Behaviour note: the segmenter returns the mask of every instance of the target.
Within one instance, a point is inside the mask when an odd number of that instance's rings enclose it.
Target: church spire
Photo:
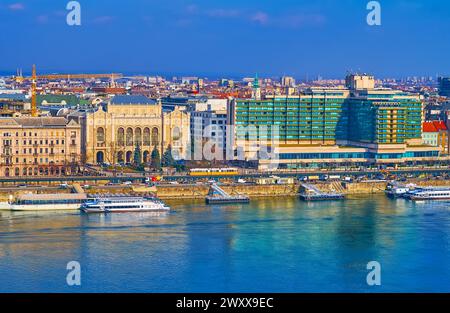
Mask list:
[[[258,76],[257,72],[256,74],[253,83],[253,87],[252,98],[256,100],[261,100],[261,91]]]

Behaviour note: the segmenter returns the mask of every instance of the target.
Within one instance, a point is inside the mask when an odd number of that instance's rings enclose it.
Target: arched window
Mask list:
[[[7,168],[5,170],[5,176],[8,177],[10,176],[10,170],[11,169]]]
[[[98,151],[100,152],[97,152],[96,157],[96,162],[99,163],[103,163],[104,161],[104,153],[102,151]]]
[[[119,128],[118,130],[117,137],[117,142],[118,146],[124,146],[125,140],[124,130],[123,128]]]
[[[181,138],[181,132],[179,127],[177,126],[175,126],[172,130],[172,138],[171,138],[173,142],[178,142]]]
[[[22,172],[23,176],[27,176],[27,168],[23,168],[23,171]]]
[[[144,146],[150,146],[151,142],[150,141],[150,130],[149,128],[145,128],[144,131],[143,138],[143,142]]]
[[[153,147],[155,145],[159,145],[159,132],[157,127],[155,127],[152,129],[151,138],[152,143]]]
[[[126,163],[130,163],[132,162],[132,158],[133,154],[131,151],[127,151],[126,154]]]
[[[105,140],[105,132],[104,128],[100,127],[97,130],[97,142],[104,142]]]
[[[19,168],[15,168],[15,176],[19,176],[20,175],[20,171]]]
[[[117,154],[117,162],[120,163],[124,162],[124,153],[121,151],[120,150]]]
[[[150,162],[150,158],[149,155],[150,157],[149,151],[144,151],[143,154],[143,161],[144,163],[148,163]]]
[[[133,146],[133,132],[132,128],[127,128],[126,133],[126,145],[129,146]]]
[[[135,131],[135,143],[140,146],[142,145],[142,133],[141,128],[136,128]]]

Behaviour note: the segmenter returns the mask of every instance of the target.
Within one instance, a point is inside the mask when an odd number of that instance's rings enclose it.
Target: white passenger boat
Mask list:
[[[427,188],[423,189],[419,189],[412,192],[409,192],[406,197],[411,200],[415,201],[436,200],[450,200],[450,188]]]
[[[97,213],[130,212],[166,212],[170,210],[170,207],[166,206],[163,202],[154,198],[136,197],[117,197],[111,196],[113,197],[97,197],[90,199],[83,204],[81,208],[84,212],[89,213]]]
[[[388,197],[393,198],[398,198],[403,197],[414,188],[410,185],[407,186],[398,184],[397,182],[390,182],[386,187],[385,192]]]
[[[10,210],[15,211],[54,211],[79,210],[82,204],[86,201],[87,197],[85,194],[34,194],[30,193],[26,194],[20,195],[14,200],[10,202]]]

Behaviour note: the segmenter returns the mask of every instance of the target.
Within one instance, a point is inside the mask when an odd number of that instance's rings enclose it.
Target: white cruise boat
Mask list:
[[[436,200],[450,200],[450,188],[426,188],[424,189],[419,189],[412,192],[408,193],[407,198],[414,201]]]
[[[15,211],[54,211],[79,210],[81,206],[86,200],[86,194],[34,194],[30,193],[18,196],[15,200],[10,202],[10,210]]]
[[[113,196],[111,197],[97,197],[90,199],[83,204],[81,208],[85,213],[102,213],[125,212],[166,212],[170,210],[170,207],[166,206],[164,203],[159,200],[153,198],[137,197],[128,197],[130,196],[123,197]]]

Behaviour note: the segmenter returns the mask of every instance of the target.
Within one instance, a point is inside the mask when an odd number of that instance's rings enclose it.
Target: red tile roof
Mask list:
[[[437,130],[440,130],[447,131],[447,127],[444,121],[433,121],[433,123]]]
[[[444,121],[432,121],[430,122],[424,122],[423,125],[423,132],[438,132],[442,130],[443,131],[447,131],[447,127]]]

